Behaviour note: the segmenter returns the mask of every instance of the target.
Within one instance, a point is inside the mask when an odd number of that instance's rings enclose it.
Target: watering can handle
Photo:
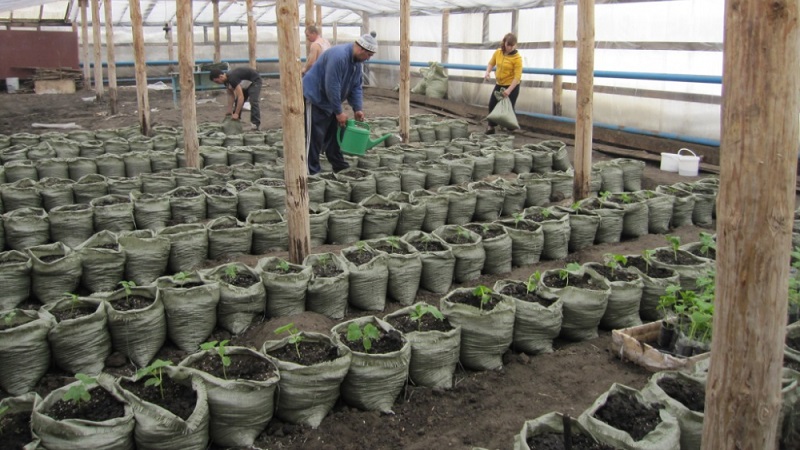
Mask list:
[[[339,126],[338,128],[337,126],[337,134],[336,134],[338,146],[341,147],[342,141],[342,133],[343,127]]]

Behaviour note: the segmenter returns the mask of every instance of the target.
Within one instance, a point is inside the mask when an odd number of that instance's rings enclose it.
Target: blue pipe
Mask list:
[[[629,132],[635,134],[671,139],[703,145],[716,147],[720,147],[720,141],[711,139],[685,136],[672,133],[654,132],[633,127],[615,125],[596,122],[593,122],[593,126],[619,131]],[[565,123],[575,124],[577,120],[572,118],[538,113],[517,111],[516,114],[547,120]]]

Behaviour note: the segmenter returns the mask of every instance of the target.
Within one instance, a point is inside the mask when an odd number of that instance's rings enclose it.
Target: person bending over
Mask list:
[[[260,126],[260,115],[259,98],[262,85],[262,79],[257,71],[248,67],[241,67],[225,72],[218,69],[212,69],[210,72],[210,79],[215,83],[224,85],[226,87],[228,100],[227,105],[226,115],[231,115],[232,119],[236,120],[240,120],[243,106],[245,102],[249,100],[251,106],[250,115],[253,130],[257,130]]]
[[[489,105],[489,114],[493,111],[498,102],[495,96],[495,92],[502,92],[502,96],[509,98],[514,108],[519,92],[518,86],[521,80],[523,64],[521,56],[516,48],[517,42],[517,38],[513,33],[509,33],[504,36],[501,44],[501,48],[497,49],[492,56],[487,66],[484,78],[488,82],[492,69],[496,67],[496,84],[490,96]],[[489,121],[485,134],[490,135],[495,133],[495,128],[496,124]]]

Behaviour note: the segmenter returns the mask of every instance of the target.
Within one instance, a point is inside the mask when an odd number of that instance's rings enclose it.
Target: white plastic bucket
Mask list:
[[[698,176],[700,158],[692,151],[686,148],[682,148],[678,153],[678,171],[679,175],[693,177]],[[685,151],[685,152],[691,153],[692,156],[680,154]]]
[[[671,172],[678,172],[679,155],[674,153],[661,153],[661,161],[660,170]]]
[[[8,77],[10,78],[6,78],[6,82],[7,92],[9,93],[13,93],[19,89],[19,78],[17,77]]]

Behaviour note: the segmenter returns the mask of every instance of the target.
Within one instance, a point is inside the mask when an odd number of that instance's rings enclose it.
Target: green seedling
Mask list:
[[[627,193],[621,193],[620,196],[621,201],[626,204],[633,202],[633,198]]]
[[[200,345],[201,350],[207,351],[215,349],[221,360],[224,378],[227,379],[227,376],[225,368],[231,366],[231,359],[226,353],[226,346],[229,342],[229,340],[224,340],[219,342],[217,341],[212,341],[204,343]]]
[[[540,210],[542,215],[545,219],[548,219],[552,213],[552,211],[544,208]]]
[[[607,202],[609,198],[612,194],[610,191],[604,191],[600,193],[599,197],[601,201],[606,202]]]
[[[231,264],[227,266],[226,267],[224,272],[226,277],[230,280],[235,280],[238,275],[239,270],[237,266],[235,264]]]
[[[361,341],[364,348],[367,352],[371,349],[373,340],[377,340],[380,339],[380,332],[376,326],[370,323],[366,324],[362,329],[357,323],[353,322],[348,325],[347,332],[347,340],[351,342]]]
[[[6,313],[3,317],[4,322],[8,328],[11,328],[17,315],[17,311],[16,310],[12,310],[12,311]]]
[[[62,401],[70,401],[79,406],[81,402],[88,402],[91,398],[88,388],[97,383],[96,379],[81,373],[77,373],[75,377],[80,383],[72,385],[62,397]]]
[[[714,239],[712,234],[704,232],[700,232],[700,241],[701,245],[700,250],[701,254],[708,255],[712,250],[716,252],[716,242]]]
[[[392,251],[399,250],[400,250],[400,238],[396,236],[391,236],[386,238],[387,243],[389,244],[392,250]]]
[[[427,305],[417,304],[414,310],[409,313],[409,317],[411,321],[417,322],[418,326],[418,331],[421,330],[422,323],[422,319],[426,314],[430,314],[435,318],[439,320],[444,320],[444,316],[436,307],[431,305]]]
[[[645,249],[642,253],[642,257],[645,262],[645,266],[646,272],[649,272],[649,268],[651,264],[656,251],[651,249]]]
[[[119,283],[123,288],[125,292],[126,296],[126,300],[131,296],[133,287],[136,287],[136,283],[133,281],[120,281]]]
[[[139,379],[147,376],[151,377],[145,381],[145,386],[155,386],[159,387],[162,399],[164,398],[163,383],[163,368],[172,365],[172,361],[157,359],[149,366],[139,369],[136,373],[136,378]]]
[[[526,283],[526,289],[527,289],[526,293],[530,294],[530,293],[535,291],[541,278],[541,271],[537,271],[532,273],[528,279]]]
[[[518,228],[519,224],[523,219],[524,221],[524,215],[521,213],[517,212],[512,215],[514,222],[515,229],[516,228]]]
[[[361,253],[368,251],[368,250],[366,242],[362,241],[358,241],[355,245],[358,251]]]
[[[274,332],[276,334],[288,333],[290,335],[288,341],[289,343],[294,344],[298,358],[301,358],[301,353],[299,349],[299,344],[305,339],[304,335],[300,334],[299,330],[295,327],[294,323],[289,323],[285,325],[276,329]]]
[[[569,286],[569,275],[573,273],[577,273],[580,269],[580,265],[576,263],[570,263],[563,269],[559,269],[559,278],[565,281],[565,287]]]
[[[469,230],[463,227],[459,226],[456,229],[456,235],[460,237],[469,241],[472,241],[471,235]]]
[[[674,255],[675,260],[677,260],[677,253],[681,244],[680,236],[668,235],[665,238],[670,245],[673,252],[673,257]]]
[[[66,293],[64,294],[70,298],[70,313],[72,313],[77,305],[79,301],[79,297],[78,295],[73,293],[65,292]]]
[[[627,259],[625,256],[618,254],[606,254],[605,257],[607,259],[606,266],[610,268],[612,276],[615,276],[615,271],[621,267],[627,265]]]
[[[180,284],[184,284],[189,278],[190,274],[187,272],[180,272],[173,275],[173,279]]]
[[[576,201],[571,205],[571,209],[576,212],[581,208],[581,206],[580,202]]]
[[[484,305],[488,304],[492,299],[492,290],[486,286],[480,285],[473,290],[472,294],[480,299],[480,310],[483,311]]]
[[[288,262],[284,260],[279,260],[279,262],[277,263],[275,268],[282,271],[283,272],[289,272],[290,268],[290,266]]]

